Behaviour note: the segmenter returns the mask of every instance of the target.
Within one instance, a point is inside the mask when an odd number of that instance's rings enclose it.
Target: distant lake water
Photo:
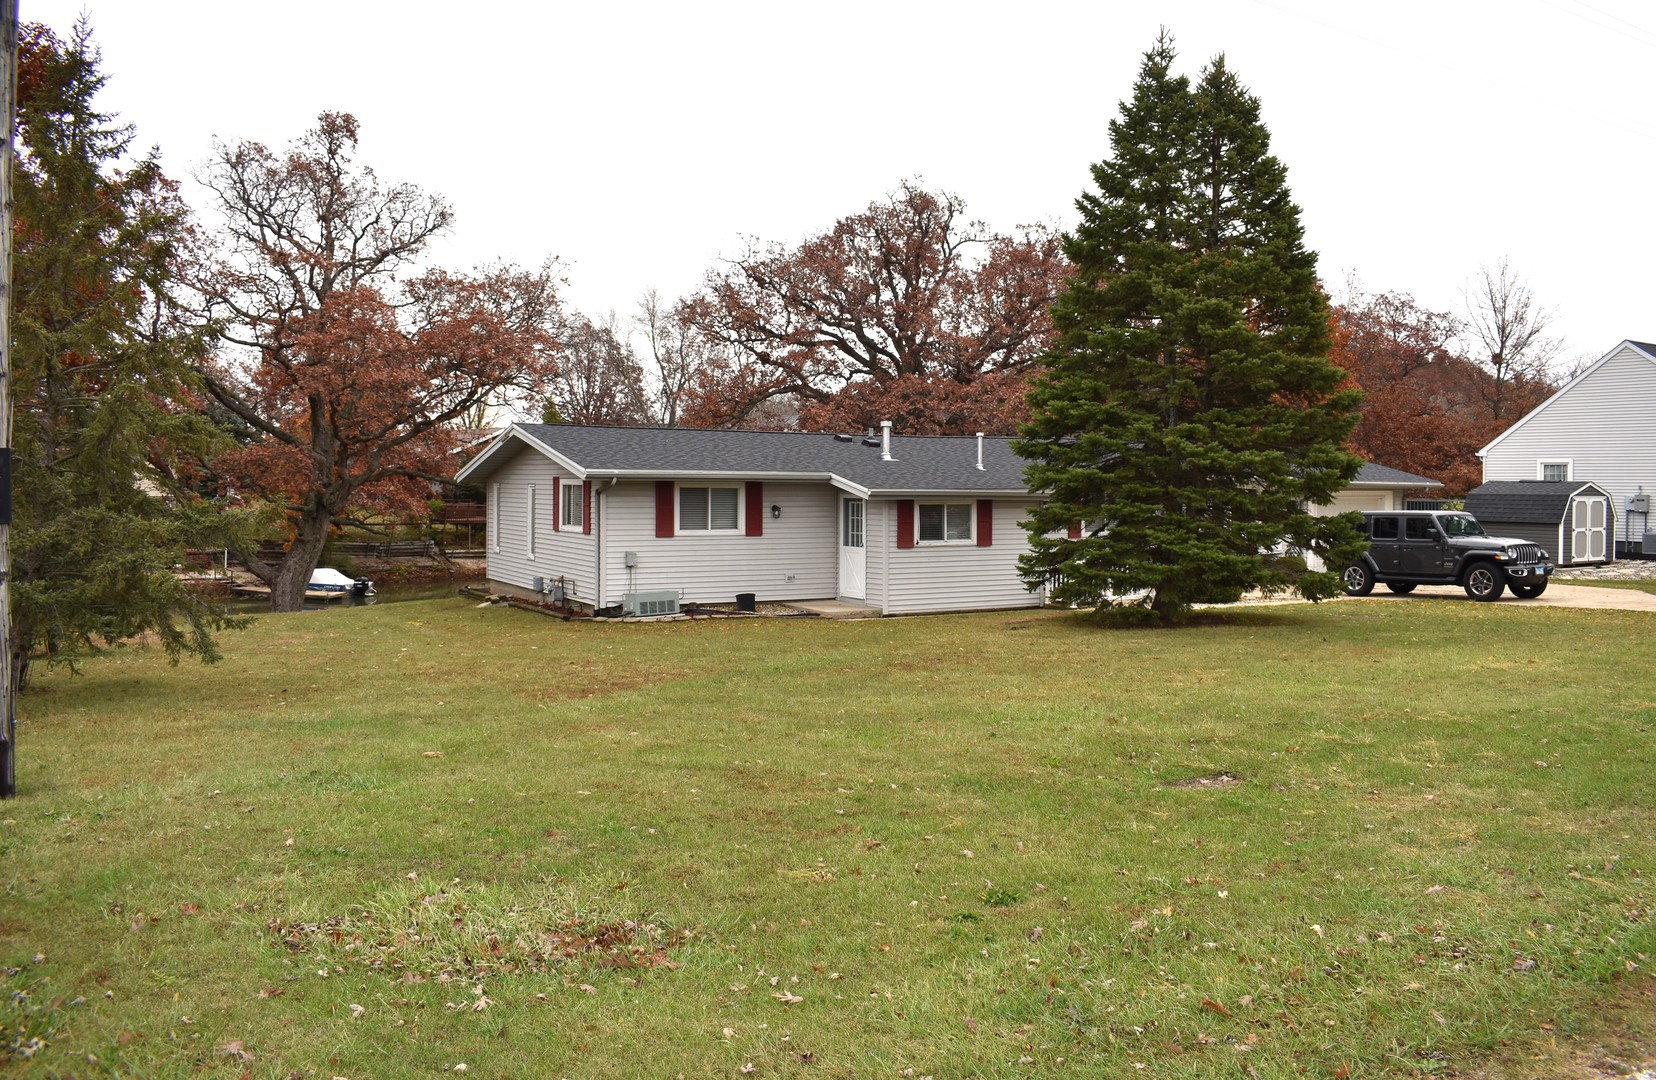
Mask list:
[[[439,599],[457,597],[464,586],[480,584],[482,579],[447,579],[440,581],[430,581],[401,585],[378,586],[374,596],[358,598],[351,595],[340,601],[306,602],[303,611],[325,611],[358,606],[392,604],[411,601]],[[257,614],[269,611],[268,600],[261,598],[239,598],[226,601],[224,606],[230,611],[242,614]]]

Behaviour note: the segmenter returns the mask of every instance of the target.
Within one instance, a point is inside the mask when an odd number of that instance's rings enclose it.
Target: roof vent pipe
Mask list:
[[[882,442],[881,461],[892,461],[891,446],[892,422],[888,420],[882,420],[881,425]]]
[[[976,469],[982,471],[984,468],[983,458],[984,444],[984,433],[980,431],[976,433],[977,454]]]

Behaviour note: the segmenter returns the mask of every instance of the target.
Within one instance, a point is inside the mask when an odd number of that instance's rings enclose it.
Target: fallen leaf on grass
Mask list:
[[[428,758],[440,758],[444,757],[444,753],[439,751],[424,751],[421,756]]]
[[[193,902],[186,902],[181,905],[181,914],[188,916],[195,916],[200,915],[202,910],[200,906]]]
[[[1201,1003],[1203,1008],[1227,1017],[1233,1017],[1234,1014],[1221,1002],[1213,999],[1204,999]]]
[[[258,996],[259,999],[266,1000],[276,998],[285,994],[285,988],[277,987],[259,989]]]
[[[219,1044],[217,1050],[220,1055],[244,1062],[250,1062],[254,1059],[254,1055],[246,1049],[242,1040],[233,1040]]]
[[[803,997],[785,991],[771,995],[777,1000],[788,1006],[804,1002]]]
[[[1439,884],[1435,884],[1424,891],[1428,895],[1432,895],[1444,891],[1445,886]]]
[[[752,1062],[748,1062],[739,1067],[739,1072],[743,1075],[751,1075],[757,1072],[756,1066]]]
[[[362,1017],[366,1011],[365,1007],[361,1006],[360,1004],[352,1003],[348,1007],[353,1019],[358,1019]]]

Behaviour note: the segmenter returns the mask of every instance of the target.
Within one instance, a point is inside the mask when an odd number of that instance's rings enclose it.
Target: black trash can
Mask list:
[[[739,612],[751,613],[756,612],[756,594],[750,592],[736,594],[736,607]]]

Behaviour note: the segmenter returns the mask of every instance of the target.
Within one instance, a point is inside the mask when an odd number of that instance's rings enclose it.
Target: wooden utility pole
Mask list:
[[[16,796],[16,751],[15,696],[17,691],[12,620],[10,534],[12,514],[11,448],[12,444],[12,344],[11,327],[13,228],[13,169],[15,153],[15,123],[18,56],[18,0],[0,0],[0,118],[4,124],[4,137],[0,147],[0,666],[0,795],[2,799]]]

